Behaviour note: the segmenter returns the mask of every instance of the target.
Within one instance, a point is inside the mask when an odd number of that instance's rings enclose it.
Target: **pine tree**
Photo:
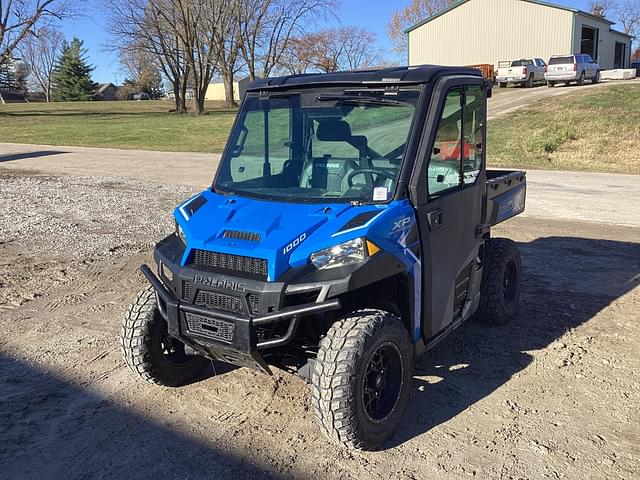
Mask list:
[[[91,79],[91,72],[95,69],[86,61],[87,49],[83,48],[83,41],[74,37],[70,43],[65,41],[59,58],[52,77],[52,97],[54,101],[85,101],[91,99],[97,85]]]

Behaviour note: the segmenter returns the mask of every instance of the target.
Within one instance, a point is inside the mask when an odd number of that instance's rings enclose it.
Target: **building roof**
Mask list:
[[[101,94],[105,92],[110,86],[113,86],[114,88],[118,88],[112,83],[101,83],[103,84],[99,84],[97,90],[96,88],[95,94]]]
[[[315,73],[310,74],[294,75],[263,79],[257,79],[248,86],[247,91],[320,85],[325,86],[335,86],[401,84],[417,84],[429,82],[436,77],[444,75],[464,75],[481,76],[481,72],[475,68],[461,67],[447,67],[435,65],[421,65],[409,67],[396,67],[380,69],[350,71],[319,74]]]
[[[613,29],[610,29],[610,32],[614,34],[625,36],[633,40],[634,36],[624,32]]]
[[[612,25],[616,23],[603,17],[597,16],[587,12],[562,5],[561,5],[540,0],[519,0],[521,1],[563,10],[571,12],[575,14],[580,14]],[[429,17],[419,22],[404,30],[404,33],[408,33],[427,23],[470,1],[471,0],[459,0],[440,12]]]

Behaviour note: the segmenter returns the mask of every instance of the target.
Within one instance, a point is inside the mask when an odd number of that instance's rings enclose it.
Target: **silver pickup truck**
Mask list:
[[[528,88],[533,86],[537,82],[542,82],[545,80],[544,76],[546,64],[542,58],[535,58],[533,59],[519,59],[508,62],[499,62],[496,80],[501,88],[505,88],[510,83],[523,83]]]

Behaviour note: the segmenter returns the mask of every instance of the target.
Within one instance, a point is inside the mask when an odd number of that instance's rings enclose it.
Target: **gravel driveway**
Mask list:
[[[501,226],[494,233],[519,241],[524,265],[523,303],[517,320],[510,325],[489,328],[471,321],[419,360],[412,388],[412,399],[399,434],[380,452],[349,452],[328,442],[314,424],[304,381],[279,371],[272,378],[247,370],[214,365],[200,381],[177,390],[141,384],[123,365],[116,340],[125,306],[144,284],[138,265],[151,261],[152,245],[172,229],[172,207],[209,183],[215,157],[74,148],[73,154],[52,153],[70,148],[0,146],[0,381],[0,478],[217,478],[337,478],[350,479],[497,478],[640,479],[640,287],[640,223],[637,206],[640,176],[529,172],[528,213]]]

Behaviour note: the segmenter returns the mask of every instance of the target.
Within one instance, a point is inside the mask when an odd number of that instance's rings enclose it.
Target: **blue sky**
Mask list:
[[[108,2],[101,0],[89,0],[84,16],[67,21],[61,26],[68,40],[75,36],[85,41],[85,46],[89,51],[89,62],[96,67],[93,75],[95,82],[111,82],[121,84],[125,76],[120,72],[117,55],[107,51],[105,47],[109,45],[109,36],[106,31],[107,19],[104,14]],[[354,25],[372,31],[377,35],[379,48],[390,58],[395,58],[390,49],[390,43],[386,34],[386,24],[393,11],[409,4],[411,0],[342,0],[339,12],[339,23],[343,25]],[[588,11],[589,0],[551,0],[552,2]],[[337,24],[338,20],[332,20],[330,24]]]

